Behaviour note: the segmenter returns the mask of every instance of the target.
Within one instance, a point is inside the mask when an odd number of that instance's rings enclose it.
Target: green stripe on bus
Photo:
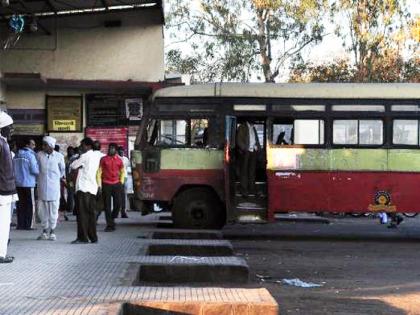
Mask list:
[[[214,149],[180,149],[172,148],[170,149],[163,149],[161,152],[161,160],[160,167],[161,169],[182,170],[195,170],[218,169],[223,169],[223,151]]]
[[[274,148],[269,148],[267,156],[268,170],[302,170],[325,171],[407,171],[420,172],[420,150],[400,149],[345,149],[332,149],[328,150],[324,149]]]

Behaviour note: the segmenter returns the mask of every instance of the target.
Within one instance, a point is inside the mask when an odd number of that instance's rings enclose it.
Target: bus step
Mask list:
[[[247,197],[249,198],[255,198],[264,199],[268,196],[264,193],[260,193],[258,196],[252,195],[252,194]],[[237,192],[236,191],[235,196],[238,198],[244,198],[241,193]]]
[[[266,210],[266,208],[262,205],[257,203],[249,202],[240,202],[242,203],[238,203],[236,207],[239,210],[249,210],[253,211],[257,210]]]
[[[264,224],[262,223],[267,223],[265,216],[262,216],[258,214],[242,214],[238,216],[238,222],[241,223],[259,223]]]
[[[266,186],[266,182],[256,182],[255,187],[256,190],[259,194],[261,198],[265,198],[267,194],[266,191],[267,191]],[[239,188],[241,187],[239,182],[235,182],[235,195],[238,196],[242,196],[240,193],[241,189]],[[250,197],[256,197],[252,195],[251,195]]]

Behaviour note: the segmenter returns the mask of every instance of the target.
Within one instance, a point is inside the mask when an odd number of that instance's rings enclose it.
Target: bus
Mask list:
[[[369,212],[414,213],[420,212],[420,205],[417,198],[420,187],[420,83],[380,84],[326,83],[276,84],[272,83],[216,83],[199,85],[170,87],[158,90],[146,105],[132,156],[132,162],[136,207],[147,213],[153,211],[154,203],[171,212],[174,226],[181,228],[219,228],[230,222],[269,222],[275,220],[276,214],[287,212],[330,212],[361,213]],[[258,152],[255,172],[256,194],[249,196],[239,194],[240,158],[236,143],[238,124],[252,122],[255,127],[261,148]]]

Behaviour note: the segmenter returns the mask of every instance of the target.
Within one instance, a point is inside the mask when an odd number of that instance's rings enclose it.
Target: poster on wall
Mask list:
[[[143,100],[140,98],[132,98],[128,99],[125,99],[126,118],[130,120],[141,120],[143,113]]]
[[[126,117],[124,105],[124,101],[121,96],[115,95],[103,95],[87,94],[86,97],[87,119],[87,125],[91,127],[102,127],[111,126],[126,125]]]
[[[106,154],[108,149],[108,145],[111,143],[115,143],[119,146],[123,147],[127,156],[128,148],[128,141],[127,137],[128,127],[103,128],[89,127],[85,129],[86,137],[90,137],[95,141],[100,141],[101,145],[101,151]]]
[[[82,96],[55,96],[47,95],[46,105],[47,111],[47,126],[48,132],[82,132],[83,119],[82,112],[83,114]]]
[[[64,154],[66,157],[67,153],[67,148],[70,146],[74,147],[78,147],[79,146],[81,141],[84,137],[84,133],[49,133],[49,135],[53,137],[57,140],[56,144],[60,146],[60,152]]]

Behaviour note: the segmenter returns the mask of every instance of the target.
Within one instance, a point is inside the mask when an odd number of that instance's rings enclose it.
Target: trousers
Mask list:
[[[91,194],[86,192],[78,191],[76,195],[78,207],[77,220],[77,239],[80,241],[88,241],[95,242],[98,240],[96,228],[96,195]]]
[[[251,192],[251,193],[255,193],[255,182],[256,172],[257,152],[251,152],[247,151],[239,156],[240,172],[239,177],[240,175],[240,181],[241,193],[246,195]]]
[[[104,203],[105,213],[107,225],[109,227],[114,227],[115,225],[114,217],[118,216],[121,206],[121,184],[105,184],[104,182],[102,189],[102,195]],[[111,209],[112,207],[113,205],[113,209]]]
[[[11,209],[11,203],[7,203],[0,205],[0,257],[5,257],[7,254],[7,249],[9,237],[10,230],[11,214],[10,207]]]
[[[30,229],[32,224],[33,212],[33,202],[32,198],[33,194],[33,188],[29,187],[17,187],[17,192],[19,199],[17,203],[17,207],[16,211],[17,215],[17,229]]]
[[[47,201],[39,200],[38,203],[41,219],[42,228],[45,230],[49,229],[54,230],[56,227],[58,218],[59,200],[53,201]]]

